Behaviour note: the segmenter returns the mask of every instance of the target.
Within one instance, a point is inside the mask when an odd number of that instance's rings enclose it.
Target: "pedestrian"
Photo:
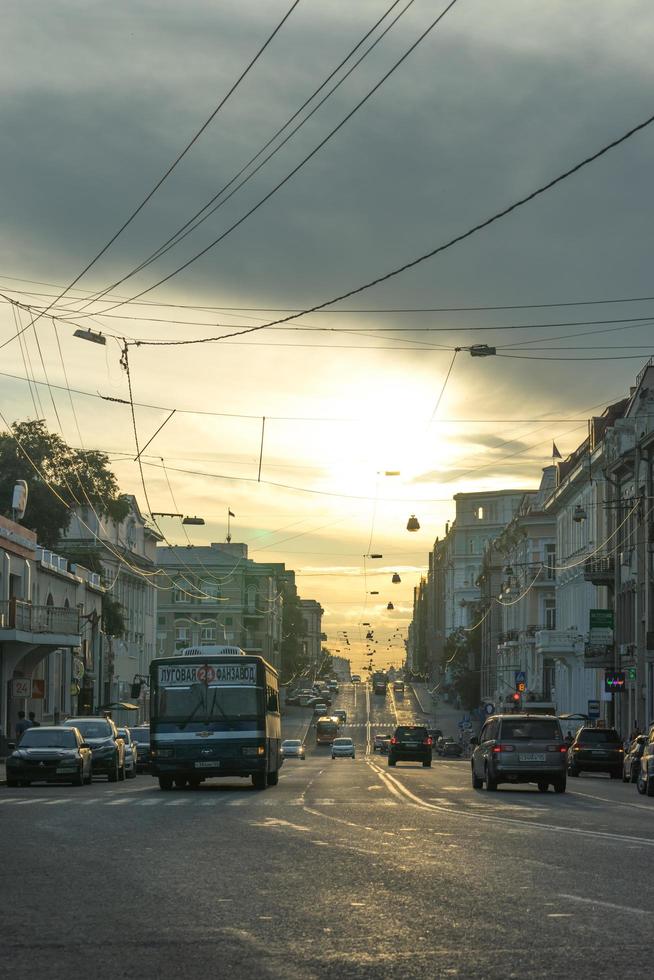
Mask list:
[[[571,731],[572,730],[568,730],[566,735],[565,737],[565,741],[569,747],[571,745],[574,739],[573,735]]]
[[[28,718],[30,722],[32,727],[40,727],[40,722],[36,720],[35,714],[32,710],[31,712],[29,712]]]
[[[21,710],[18,713],[18,720],[15,727],[16,738],[19,742],[25,731],[32,727],[32,722],[25,717],[25,712]]]

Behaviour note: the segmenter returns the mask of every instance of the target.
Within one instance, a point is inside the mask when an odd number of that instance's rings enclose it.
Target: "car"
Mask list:
[[[301,696],[299,692],[287,692],[285,696],[285,705],[290,706],[296,706],[300,704],[300,700]]]
[[[332,760],[338,757],[348,757],[355,758],[355,746],[352,738],[346,737],[338,737],[333,740],[331,754]]]
[[[576,777],[583,771],[601,772],[608,773],[612,779],[623,778],[624,750],[621,737],[615,728],[599,728],[587,726],[583,726],[577,732],[568,749],[568,775]]]
[[[383,755],[388,755],[390,746],[391,739],[390,735],[383,737],[381,741],[380,753]]]
[[[140,725],[130,729],[133,742],[136,744],[137,753],[136,764],[136,770],[138,773],[143,772],[149,772],[151,768],[150,731],[149,726],[144,725]]]
[[[334,694],[340,693],[339,692],[340,688],[339,687],[338,681],[330,681],[328,687],[329,691]]]
[[[282,742],[281,748],[284,759],[291,758],[305,759],[305,749],[304,745],[300,739],[287,739]]]
[[[118,734],[122,737],[125,744],[125,772],[126,778],[135,778],[137,774],[137,760],[138,752],[137,743],[134,742],[131,735],[130,729],[126,727],[122,727],[118,729]]]
[[[337,709],[332,711],[332,715],[338,718],[340,725],[347,725],[347,714],[346,710],[342,709]]]
[[[434,746],[436,746],[437,740],[443,737],[443,731],[437,728],[428,728],[427,730],[429,735],[432,739]]]
[[[306,706],[315,708],[319,705],[321,705],[324,712],[332,702],[329,696],[322,694],[320,695],[312,695],[306,702]]]
[[[314,718],[319,718],[327,714],[328,706],[324,702],[320,701],[313,705],[314,713]]]
[[[442,755],[444,746],[446,739],[444,736],[440,735],[433,744],[434,746],[434,750],[437,755]]]
[[[93,775],[106,775],[110,783],[125,779],[125,747],[123,739],[119,736],[117,728],[112,719],[105,717],[84,716],[66,719],[63,725],[70,728],[77,728],[92,751],[92,763]]]
[[[6,760],[6,781],[8,787],[28,786],[33,782],[43,781],[50,782],[70,782],[78,787],[90,783],[92,776],[92,750],[84,741],[83,736],[77,728],[58,726],[43,726],[39,725],[26,730],[17,746]]]
[[[440,753],[441,757],[460,757],[463,753],[463,746],[452,737],[444,739]]]
[[[395,767],[398,761],[413,761],[422,762],[423,767],[430,767],[432,763],[432,740],[424,726],[408,725],[399,725],[390,740],[388,756],[388,767]]]
[[[377,751],[381,752],[382,744],[385,739],[390,739],[390,736],[384,733],[376,733],[373,737],[373,753]]]
[[[564,793],[566,788],[567,746],[564,740],[559,720],[556,716],[508,713],[491,716],[486,720],[479,736],[470,737],[470,745],[474,747],[471,762],[472,788],[478,790],[485,786],[487,791],[495,791],[500,783],[536,783],[540,792],[547,792],[551,783],[556,793]]]
[[[640,768],[638,772],[637,783],[637,788],[639,793],[650,797],[654,796],[654,724],[649,729],[640,762]]]
[[[361,678],[359,674],[355,674],[351,675],[351,682],[354,683],[359,683],[361,682]]]
[[[622,777],[624,782],[628,782],[637,783],[640,766],[640,762],[648,737],[644,735],[640,735],[632,740],[624,756]]]

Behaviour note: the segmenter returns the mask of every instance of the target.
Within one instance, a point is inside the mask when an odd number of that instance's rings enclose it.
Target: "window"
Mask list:
[[[544,624],[546,629],[553,630],[556,628],[556,599],[544,599]]]
[[[186,589],[184,589],[183,584],[179,582],[176,582],[173,587],[173,591],[172,600],[174,603],[185,602],[189,601],[190,598]]]
[[[555,544],[545,544],[545,555],[546,579],[551,581],[555,579],[556,552],[556,548]]]
[[[208,581],[202,581],[199,587],[201,603],[214,603],[221,595],[221,591],[219,585],[214,582]]]
[[[478,520],[484,520],[485,512],[484,505],[477,505],[473,510],[473,517]]]
[[[175,638],[177,642],[186,641],[188,640],[188,627],[184,626],[177,626],[175,629]]]
[[[216,627],[202,627],[200,633],[200,643],[215,643],[216,637]]]

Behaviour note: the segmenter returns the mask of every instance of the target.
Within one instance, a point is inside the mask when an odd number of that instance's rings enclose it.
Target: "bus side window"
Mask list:
[[[267,710],[271,712],[279,712],[279,702],[277,692],[273,688],[269,687],[267,689]]]

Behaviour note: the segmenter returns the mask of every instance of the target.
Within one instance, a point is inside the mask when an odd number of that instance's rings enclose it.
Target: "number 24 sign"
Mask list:
[[[12,698],[16,699],[23,698],[31,698],[32,694],[32,682],[30,678],[14,678],[12,681]]]

